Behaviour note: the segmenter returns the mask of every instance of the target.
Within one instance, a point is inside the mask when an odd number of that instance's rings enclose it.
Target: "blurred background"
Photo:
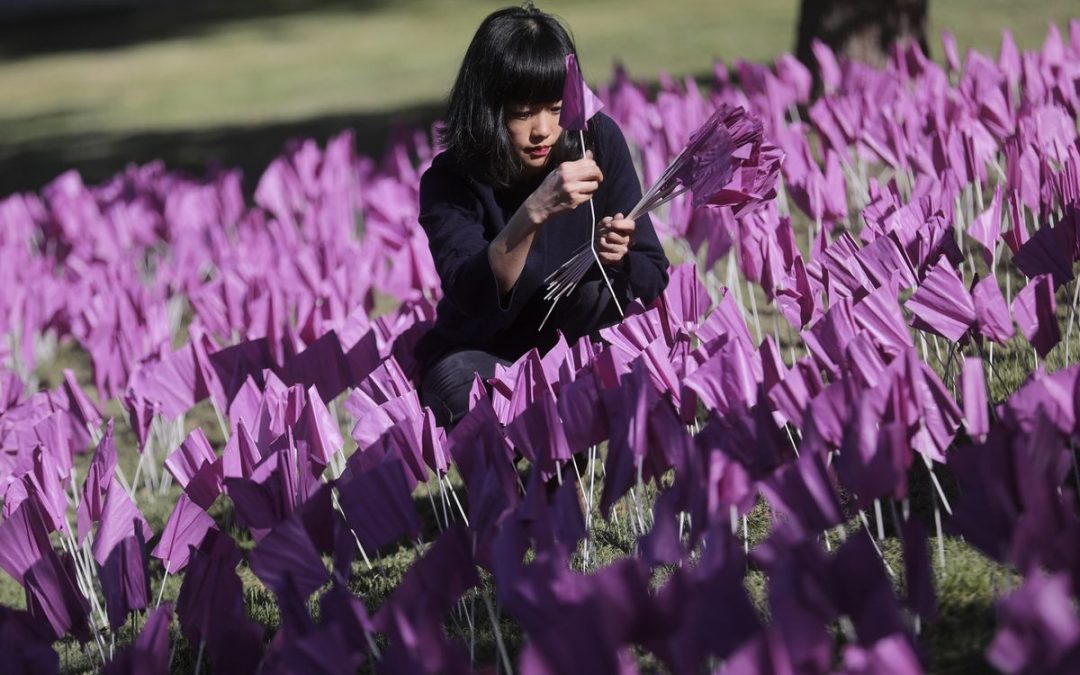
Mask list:
[[[425,126],[437,119],[465,48],[483,17],[509,2],[472,0],[117,0],[5,0],[0,3],[0,194],[39,188],[67,168],[78,168],[88,183],[103,180],[130,163],[163,159],[168,166],[201,174],[214,165],[244,168],[247,189],[290,137],[313,137],[321,141],[344,128],[355,128],[359,152],[378,155],[394,128]],[[932,58],[942,60],[940,31],[952,31],[962,52],[971,47],[996,55],[1004,26],[1010,29],[1022,50],[1041,44],[1052,21],[1066,33],[1068,17],[1080,14],[1076,0],[674,0],[643,2],[622,0],[538,1],[539,8],[563,17],[576,36],[586,78],[595,84],[610,80],[615,62],[623,63],[634,79],[653,84],[660,73],[711,80],[716,62],[730,65],[737,60],[768,61],[787,51],[803,56],[813,35],[848,54],[874,62],[893,39],[914,38],[926,45]]]

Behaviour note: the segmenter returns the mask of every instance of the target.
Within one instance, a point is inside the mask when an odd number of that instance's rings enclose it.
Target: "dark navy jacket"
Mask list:
[[[591,214],[587,203],[549,220],[538,230],[518,281],[510,292],[501,298],[486,248],[543,178],[511,189],[495,189],[471,174],[446,152],[438,155],[422,177],[420,187],[420,223],[426,232],[444,296],[438,305],[435,327],[417,344],[416,357],[424,368],[446,353],[461,349],[481,349],[512,361],[532,347],[547,348],[561,319],[557,308],[543,334],[536,332],[549,304],[543,300],[545,279],[591,237]],[[630,211],[641,198],[641,188],[623,134],[613,119],[599,112],[590,125],[591,147],[604,179],[593,198],[597,219]],[[621,269],[605,268],[620,295],[638,298],[648,305],[666,287],[668,262],[648,216],[636,221],[635,241]]]

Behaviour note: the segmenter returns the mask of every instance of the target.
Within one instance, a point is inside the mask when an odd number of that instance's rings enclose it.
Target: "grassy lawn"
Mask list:
[[[211,14],[182,25],[148,25],[137,40],[122,31],[59,49],[16,50],[0,63],[0,90],[6,93],[0,113],[0,193],[38,187],[65,168],[75,165],[91,180],[103,179],[129,162],[163,157],[171,165],[200,170],[212,161],[244,168],[251,180],[289,137],[307,135],[323,138],[345,127],[356,127],[361,151],[376,153],[394,124],[425,124],[436,117],[471,33],[485,14],[503,4],[470,0],[408,0],[404,2],[320,2],[303,11],[283,0],[270,3],[276,11]],[[755,3],[709,0],[675,0],[665,3],[589,0],[540,3],[543,8],[562,15],[575,30],[589,80],[604,81],[618,58],[637,76],[652,80],[661,69],[677,75],[710,73],[714,59],[768,60],[793,47],[798,0],[759,0]],[[992,563],[957,538],[945,538],[946,565],[937,563],[937,539],[931,542],[941,619],[922,628],[919,637],[935,672],[971,672],[986,669],[981,656],[993,635],[996,600],[1018,583],[1012,571]],[[930,28],[935,49],[938,30],[953,30],[960,45],[996,53],[1001,28],[1009,26],[1022,49],[1040,45],[1050,20],[1064,27],[1076,0],[931,0]],[[390,546],[368,566],[356,561],[350,585],[374,613],[417,557],[412,545]],[[998,403],[1024,383],[1035,363],[1030,347],[1020,338],[996,352],[994,369],[988,372],[992,402]],[[628,498],[617,506],[618,521],[606,521],[594,513],[593,564],[603,564],[635,552]],[[42,388],[55,387],[62,368],[71,367],[82,384],[92,380],[87,356],[69,341],[37,372]],[[272,632],[280,622],[273,597],[243,564],[240,570],[250,614]],[[160,532],[180,491],[175,486],[161,495],[139,486],[135,499],[156,533]],[[494,636],[481,611],[475,633],[452,620],[449,629],[487,665],[495,661]],[[761,330],[748,320],[753,335],[777,334],[785,351],[801,346],[755,286]],[[121,469],[130,479],[138,460],[134,437],[118,404],[111,402],[105,414],[115,417]],[[916,466],[911,475],[913,513],[933,528],[925,470]],[[212,410],[204,403],[186,415],[186,429],[202,427],[219,452],[224,442]],[[65,672],[91,672],[94,662],[71,640],[57,644]],[[760,502],[743,530],[750,546],[765,539],[773,523],[768,509]],[[211,515],[247,549],[254,544],[233,524],[232,505],[222,496]],[[888,523],[881,547],[903,586],[901,548]],[[22,588],[0,571],[0,605],[25,607]],[[768,611],[764,576],[752,569],[744,582],[760,611]],[[505,616],[500,624],[513,658],[522,645],[521,632]],[[192,672],[196,653],[181,640],[173,672]],[[1045,367],[1053,371],[1076,358],[1064,342],[1052,351]],[[1071,319],[1072,286],[1059,290],[1059,320],[1064,328]],[[834,540],[863,528],[862,521],[851,513],[851,520],[830,533]],[[958,367],[928,358],[950,387]],[[173,601],[179,590],[180,578],[169,577],[162,597]],[[414,502],[428,524],[433,521],[426,495]],[[162,568],[150,568],[155,597],[162,581]],[[79,475],[84,475],[89,455],[79,456]],[[118,643],[126,643],[131,625],[122,630]],[[806,221],[797,217],[801,243]]]
[[[132,161],[144,162],[160,157],[173,166],[199,171],[210,162],[242,167],[255,176],[291,136],[326,137],[345,127],[357,128],[360,150],[379,153],[388,131],[397,123],[420,124],[435,120],[472,32],[487,13],[507,3],[470,0],[407,0],[395,2],[315,2],[303,10],[300,3],[275,0],[266,5],[279,11],[204,11],[186,20],[131,21],[101,20],[59,31],[48,40],[0,30],[0,50],[12,52],[0,64],[0,91],[6,92],[0,113],[0,194],[39,187],[67,167],[79,168],[91,180],[102,180]],[[664,3],[611,0],[553,0],[540,6],[567,19],[578,41],[587,78],[595,82],[610,78],[613,62],[622,61],[636,78],[653,79],[660,73],[708,75],[715,60],[769,60],[793,48],[799,0],[674,0]],[[935,49],[939,30],[953,30],[961,46],[996,51],[1002,27],[1009,26],[1022,48],[1041,44],[1049,21],[1064,27],[1075,6],[1071,0],[935,0],[930,3],[930,31]]]

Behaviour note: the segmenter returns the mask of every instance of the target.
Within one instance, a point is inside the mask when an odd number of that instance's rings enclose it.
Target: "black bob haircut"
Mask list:
[[[576,51],[572,38],[557,18],[539,10],[528,3],[523,7],[511,7],[496,11],[484,19],[469,45],[450,94],[445,122],[440,139],[445,148],[475,175],[495,186],[506,187],[516,180],[521,170],[521,163],[513,149],[505,124],[505,107],[510,104],[541,104],[561,100],[566,76],[565,55]],[[552,149],[551,160],[553,166],[579,152],[571,134],[563,133]]]

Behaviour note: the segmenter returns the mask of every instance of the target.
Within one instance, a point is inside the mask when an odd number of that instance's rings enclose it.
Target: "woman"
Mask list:
[[[550,306],[545,299],[544,280],[592,236],[592,216],[585,202],[592,198],[597,214],[609,214],[598,226],[597,250],[623,307],[634,297],[649,304],[666,286],[668,262],[648,217],[633,222],[622,218],[639,201],[642,192],[623,135],[612,120],[601,113],[593,117],[586,137],[589,150],[584,159],[577,136],[559,128],[560,103],[566,74],[565,55],[576,51],[569,35],[555,18],[530,6],[499,10],[483,20],[466,53],[450,96],[442,140],[445,148],[422,178],[420,188],[420,222],[426,232],[443,291],[434,328],[417,344],[416,355],[422,371],[421,396],[443,426],[450,426],[465,413],[475,372],[485,379],[493,376],[496,363],[508,364],[535,346],[543,352],[555,343],[560,330],[570,342],[619,320],[618,308],[596,266],[572,294],[561,300],[541,331],[540,326]]]

